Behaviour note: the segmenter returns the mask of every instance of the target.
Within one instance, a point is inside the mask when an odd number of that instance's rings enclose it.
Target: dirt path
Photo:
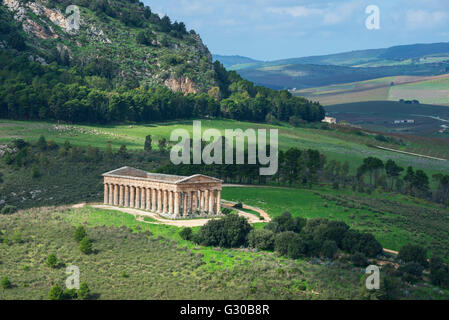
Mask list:
[[[153,224],[162,224],[180,227],[193,227],[202,226],[206,224],[210,219],[204,218],[193,219],[177,220],[172,220],[164,218],[155,213],[150,212],[138,209],[132,208],[117,207],[108,205],[100,204],[96,205],[92,203],[90,206],[95,208],[111,210],[123,212],[133,215],[137,220],[143,222]],[[264,219],[263,221],[256,215],[239,210],[231,207],[236,203],[223,200],[222,206],[236,210],[240,216],[245,216],[250,224],[268,222],[272,220],[267,213],[261,209],[244,205],[243,208],[253,210],[259,213]],[[72,206],[75,208],[82,208],[88,204],[83,203]],[[144,221],[145,216],[156,221]]]

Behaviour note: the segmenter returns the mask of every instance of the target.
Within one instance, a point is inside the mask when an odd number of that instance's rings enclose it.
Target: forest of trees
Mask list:
[[[25,54],[18,57],[3,50],[0,54],[0,118],[31,120],[59,120],[75,123],[89,122],[96,123],[123,122],[127,121],[144,122],[197,117],[223,117],[235,119],[261,122],[277,120],[287,121],[292,117],[297,117],[305,121],[320,121],[324,116],[324,110],[320,105],[311,103],[303,98],[294,97],[287,91],[276,91],[261,87],[256,87],[250,82],[243,80],[239,76],[221,69],[221,64],[215,64],[220,82],[220,91],[226,93],[221,97],[204,93],[187,95],[173,92],[165,87],[145,88],[135,83],[131,83],[114,86],[112,79],[114,75],[114,66],[108,61],[101,58],[83,68],[79,67],[63,68],[55,63],[46,66],[29,60]]]

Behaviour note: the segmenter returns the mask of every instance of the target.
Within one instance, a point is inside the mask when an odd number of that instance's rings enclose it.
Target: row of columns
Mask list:
[[[104,186],[104,204],[135,208],[169,215],[175,217],[181,216],[186,217],[191,213],[210,214],[220,214],[221,190],[204,190],[181,192],[146,187],[142,187],[105,183]]]

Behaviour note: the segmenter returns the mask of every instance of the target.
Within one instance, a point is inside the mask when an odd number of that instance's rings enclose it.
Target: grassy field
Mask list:
[[[270,128],[279,130],[279,148],[285,150],[292,147],[317,149],[326,155],[327,159],[335,159],[343,162],[348,160],[353,170],[361,164],[364,157],[373,156],[386,160],[390,158],[405,166],[411,165],[417,168],[423,169],[431,173],[449,170],[449,162],[426,160],[411,156],[380,150],[367,146],[368,144],[375,145],[442,158],[449,159],[449,150],[446,144],[435,141],[420,140],[415,138],[401,137],[401,144],[382,142],[375,139],[375,134],[366,133],[362,135],[355,132],[332,129],[325,130],[311,127],[305,127],[295,128],[286,124],[278,125],[272,125],[226,120],[202,120],[202,129],[215,128],[223,133],[225,129]],[[163,137],[169,139],[171,132],[175,129],[182,128],[192,132],[192,121],[188,121],[142,125],[122,125],[100,126],[76,125],[60,125],[44,122],[33,122],[0,120],[0,143],[10,142],[12,138],[22,138],[28,141],[36,141],[42,134],[49,140],[53,140],[60,144],[67,140],[74,145],[99,147],[105,150],[109,142],[114,150],[125,144],[129,150],[143,149],[145,135],[152,134],[154,147],[157,148],[157,141]]]
[[[304,189],[272,188],[248,188],[228,187],[223,190],[223,199],[240,202],[265,209],[271,216],[277,216],[288,210],[293,215],[308,218],[326,218],[343,221],[352,227],[374,234],[384,247],[397,251],[404,245],[411,242],[421,245],[429,249],[429,254],[435,253],[449,260],[447,249],[449,245],[449,211],[441,208],[434,204],[400,195],[381,193],[374,193],[370,195],[364,195],[343,190],[319,189],[308,190]]]
[[[324,106],[346,103],[369,101],[399,101],[400,99],[409,100],[417,100],[424,104],[444,105],[449,106],[449,95],[448,91],[449,79],[449,74],[434,76],[397,76],[385,77],[364,81],[346,83],[299,90],[294,91],[294,95],[303,96],[314,101],[318,101]]]
[[[227,250],[196,246],[192,243],[179,239],[178,228],[138,222],[131,215],[89,208],[78,209],[62,208],[30,209],[11,215],[0,215],[0,227],[3,240],[0,246],[0,276],[8,276],[13,285],[12,289],[0,289],[0,299],[47,299],[50,288],[56,283],[63,286],[66,278],[65,266],[74,265],[79,266],[81,281],[89,285],[93,299],[360,299],[367,296],[360,268],[342,267],[336,262],[329,265],[313,264],[303,260],[292,260],[281,258],[271,253],[237,249]],[[93,241],[94,253],[89,255],[81,254],[73,237],[75,227],[81,224],[86,227],[88,235]],[[46,267],[44,263],[50,253],[56,254],[60,262],[60,267],[54,269]]]

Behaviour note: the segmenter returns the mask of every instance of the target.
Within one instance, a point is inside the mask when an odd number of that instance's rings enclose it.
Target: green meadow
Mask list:
[[[403,166],[411,165],[417,168],[423,169],[432,174],[441,171],[449,171],[449,162],[438,161],[376,149],[367,145],[375,145],[437,157],[449,159],[449,149],[441,144],[429,144],[428,141],[403,137],[396,143],[382,142],[375,139],[376,134],[358,132],[353,130],[330,129],[320,124],[315,126],[293,127],[287,124],[270,125],[228,120],[201,120],[203,131],[212,128],[220,130],[223,135],[226,129],[279,129],[279,146],[282,151],[294,147],[305,149],[315,149],[325,154],[328,159],[334,159],[342,162],[348,161],[353,170],[360,165],[363,159],[370,156],[374,156],[386,160],[391,158]],[[153,139],[153,148],[157,149],[157,141],[162,138],[169,139],[172,131],[176,129],[185,129],[192,135],[192,121],[184,121],[165,123],[94,126],[88,125],[71,125],[43,122],[33,122],[0,120],[0,143],[6,143],[15,138],[21,138],[27,141],[37,141],[42,134],[48,140],[53,140],[59,144],[69,141],[72,145],[97,147],[105,149],[110,143],[113,149],[117,149],[124,143],[129,150],[142,150],[146,136],[150,134]]]

